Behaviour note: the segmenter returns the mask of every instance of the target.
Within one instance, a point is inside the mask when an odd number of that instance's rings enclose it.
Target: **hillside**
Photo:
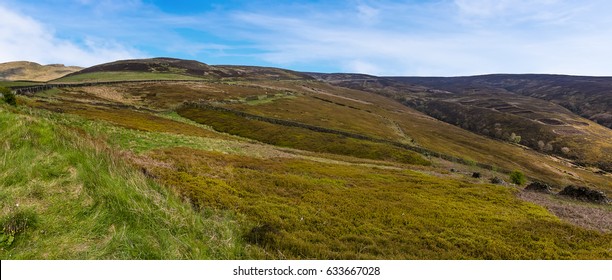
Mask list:
[[[612,196],[611,175],[535,149],[481,135],[431,116],[414,101],[460,103],[466,101],[448,90],[366,75],[300,73],[282,69],[240,66],[212,66],[192,61],[161,58],[157,59],[121,61],[95,66],[66,77],[73,83],[57,81],[19,96],[17,108],[0,103],[0,131],[4,148],[0,154],[0,216],[3,228],[0,257],[6,259],[84,258],[89,259],[208,259],[611,259],[612,205],[579,201],[556,194],[569,184],[587,187]],[[536,113],[578,119],[596,127],[594,123],[536,98],[512,95],[502,101],[529,107]],[[551,188],[551,194],[523,191],[525,185],[514,185],[509,175],[512,170],[520,170],[532,181],[546,182]],[[10,232],[11,224],[23,225]]]
[[[59,78],[66,75],[83,69],[82,67],[72,66],[66,66],[59,64],[41,65],[37,63],[24,61],[18,61],[16,62],[12,62],[0,63],[0,80],[13,81],[36,81],[43,82]]]
[[[612,130],[588,119],[583,118],[570,110],[582,112],[585,116],[601,122],[606,126],[605,116],[610,115],[612,88],[612,78],[580,77],[545,75],[497,75],[449,78],[387,77],[365,77],[361,75],[339,75],[317,75],[319,79],[336,85],[373,92],[387,96],[438,119],[484,136],[524,145],[543,153],[552,154],[572,160],[577,164],[596,167],[606,171],[612,171]]]
[[[439,78],[422,78],[400,77],[392,79],[408,83],[418,84],[436,88],[457,91],[466,91],[470,89],[500,88],[513,93],[550,101],[563,107],[583,117],[591,120],[612,129],[612,77],[598,77],[551,75],[499,75],[489,75],[469,77]]]

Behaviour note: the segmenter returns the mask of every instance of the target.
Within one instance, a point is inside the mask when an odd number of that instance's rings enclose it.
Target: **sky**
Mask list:
[[[158,57],[172,57],[197,60],[209,64],[272,66],[300,71],[361,73],[386,76],[457,76],[499,73],[537,73],[612,76],[612,0],[473,0],[392,1],[380,0],[314,1],[203,1],[111,0],[56,0],[50,1],[0,0],[0,62],[24,60],[47,64],[57,63],[85,67],[122,59]]]

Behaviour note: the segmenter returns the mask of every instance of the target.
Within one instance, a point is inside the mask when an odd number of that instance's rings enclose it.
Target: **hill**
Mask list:
[[[98,65],[81,70],[54,81],[55,82],[79,82],[102,81],[139,80],[195,80],[202,79],[213,80],[229,78],[236,79],[307,79],[311,77],[294,71],[275,68],[246,66],[211,66],[197,61],[169,58],[152,58],[150,59],[144,59],[122,60]]]
[[[80,70],[84,68],[80,67],[74,66],[66,66],[59,64],[41,65],[37,63],[24,61],[12,62],[0,63],[0,80],[13,81],[34,81],[43,82],[55,79]]]
[[[435,118],[414,101],[439,102],[460,94],[428,86],[365,75],[300,73],[282,69],[239,66],[215,66],[169,59],[153,59],[105,64],[72,76],[105,77],[98,82],[70,83],[57,82],[31,88],[29,95],[19,95],[17,108],[0,103],[0,131],[5,149],[0,152],[0,218],[3,228],[0,255],[1,259],[30,258],[167,258],[196,259],[206,258],[307,259],[611,259],[612,204],[584,202],[556,194],[569,184],[585,186],[611,196],[612,186],[609,173],[573,164],[571,160],[514,143],[484,136]],[[525,172],[529,181],[550,184],[551,194],[524,191],[524,185],[509,183],[511,170]],[[207,74],[186,74],[188,68],[207,69]],[[176,74],[179,79],[154,79],[159,74]],[[124,79],[127,72],[144,80]],[[132,68],[153,65],[145,70]],[[503,99],[514,105],[519,101]]]

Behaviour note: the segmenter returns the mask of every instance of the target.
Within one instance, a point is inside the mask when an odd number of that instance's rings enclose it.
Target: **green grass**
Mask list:
[[[259,159],[180,148],[151,151],[153,159],[169,163],[166,167],[155,167],[152,172],[162,182],[188,198],[198,207],[231,210],[246,218],[243,239],[260,249],[253,252],[256,258],[287,259],[608,259],[612,257],[610,250],[612,235],[582,229],[561,221],[543,208],[517,199],[513,188],[443,179],[417,172],[330,164],[294,159]]]
[[[373,142],[352,138],[330,133],[317,132],[304,128],[279,125],[256,120],[252,120],[241,117],[229,112],[224,112],[200,108],[181,108],[177,112],[182,116],[203,124],[209,125],[219,131],[253,139],[278,146],[294,148],[323,153],[330,153],[377,160],[389,160],[402,163],[426,165],[432,164],[417,153],[387,144]]]
[[[121,157],[103,143],[65,126],[39,112],[22,109],[12,109],[0,104],[0,168],[0,220],[3,226],[0,247],[0,259],[197,259],[218,258],[225,259],[240,258],[244,253],[237,225],[231,213],[213,210],[195,211],[188,205],[182,202],[176,194],[146,178],[141,172],[122,161]]]
[[[118,81],[143,80],[203,80],[203,78],[173,73],[162,73],[140,72],[131,72],[127,71],[125,72],[99,72],[74,75],[64,77],[51,81],[51,83],[86,82]]]

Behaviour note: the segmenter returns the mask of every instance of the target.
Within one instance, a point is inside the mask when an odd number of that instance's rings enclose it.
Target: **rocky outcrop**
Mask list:
[[[547,184],[540,182],[533,182],[527,186],[524,190],[529,191],[544,193],[550,194],[553,193],[551,187]]]
[[[609,203],[609,200],[603,192],[595,190],[593,190],[583,186],[577,186],[569,185],[562,190],[559,194],[560,195],[588,202],[604,204]]]

